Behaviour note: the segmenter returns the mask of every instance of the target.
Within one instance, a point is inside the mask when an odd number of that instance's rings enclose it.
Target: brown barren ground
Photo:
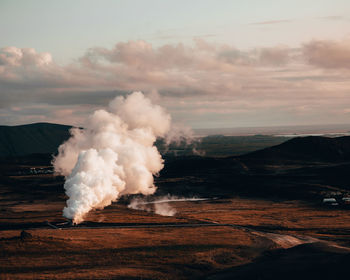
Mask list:
[[[209,276],[213,279],[230,279],[233,268],[244,268],[255,263],[259,264],[261,259],[274,252],[280,252],[305,242],[324,241],[328,244],[350,248],[350,211],[337,209],[323,208],[297,201],[271,201],[256,199],[233,198],[202,201],[169,202],[178,211],[174,217],[164,217],[151,213],[129,209],[126,205],[115,203],[103,210],[96,210],[87,216],[85,220],[98,223],[144,224],[137,228],[75,228],[55,229],[43,226],[25,230],[33,236],[20,237],[21,225],[28,223],[63,222],[62,209],[65,204],[65,196],[61,193],[57,194],[54,190],[62,187],[62,180],[56,180],[53,175],[27,176],[13,177],[1,185],[0,206],[0,279],[202,279]],[[181,223],[196,224],[205,222],[219,223],[215,226],[173,227],[150,227],[149,224],[177,224]],[[342,248],[341,254],[348,254],[347,248]],[[12,231],[10,225],[18,225],[17,229]]]

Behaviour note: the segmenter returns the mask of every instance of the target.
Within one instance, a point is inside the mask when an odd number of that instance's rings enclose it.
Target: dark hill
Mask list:
[[[69,130],[72,126],[46,123],[37,123],[33,124],[14,126],[0,126],[0,157],[7,157],[20,156],[32,154],[51,154],[56,152],[58,147],[61,143],[69,138]]]
[[[334,279],[348,279],[348,264],[350,260],[350,254],[348,249],[334,246],[326,243],[316,242],[318,243],[303,244],[287,249],[281,249],[269,252],[251,263],[242,266],[234,267],[212,275],[205,279],[216,280],[234,279],[238,280],[265,279],[273,280],[286,279],[309,279],[325,280]]]
[[[348,177],[350,162],[350,137],[329,138],[325,137],[305,137],[292,139],[279,145],[254,152],[241,156],[221,158],[189,157],[166,158],[165,167],[161,172],[161,179],[157,182],[159,189],[168,192],[176,192],[176,196],[185,193],[206,197],[215,194],[215,196],[238,195],[281,199],[300,199],[319,203],[323,197],[337,193],[344,195],[350,194],[350,189],[348,181]]]
[[[247,154],[242,158],[251,159],[259,159],[279,161],[288,160],[313,161],[337,161],[350,160],[350,136],[331,138],[319,136],[310,136],[306,137],[297,137],[275,146],[267,148]]]
[[[194,144],[199,151],[204,151],[207,156],[226,156],[243,154],[250,151],[255,151],[239,157],[244,160],[268,160],[280,162],[288,160],[307,161],[335,161],[350,160],[350,136],[332,138],[315,136],[294,138],[280,144],[284,140],[277,137],[260,136],[240,137],[209,136],[204,138],[198,143]],[[46,123],[37,123],[28,125],[12,126],[0,126],[0,157],[16,157],[27,156],[33,154],[51,154],[56,152],[59,145],[69,138],[69,130],[72,126]],[[157,145],[161,151],[170,154],[187,155],[191,155],[193,146],[170,146],[166,151],[160,142]],[[219,154],[222,149],[225,149],[224,154]],[[267,146],[272,146],[261,150],[260,149]],[[221,162],[214,162],[219,165]],[[203,162],[197,166],[202,166]]]
[[[27,156],[31,154],[46,154],[50,155],[55,152],[60,144],[69,137],[69,130],[71,126],[46,123],[31,124],[16,126],[0,126],[0,157],[18,157]],[[190,144],[184,140],[167,146],[162,139],[157,139],[156,146],[163,155],[184,156],[193,155],[195,150],[210,157],[224,157],[243,154],[278,144],[286,141],[286,137],[279,137],[259,135],[251,136],[227,136],[217,135],[204,137]]]

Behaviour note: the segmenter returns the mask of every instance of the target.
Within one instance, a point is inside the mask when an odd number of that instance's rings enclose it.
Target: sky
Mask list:
[[[194,0],[190,1],[150,0],[51,1],[45,0],[0,0],[0,125],[13,125],[37,122],[51,122],[75,125],[82,125],[88,114],[94,110],[106,106],[116,95],[125,95],[134,91],[141,91],[168,110],[175,122],[195,128],[210,128],[303,125],[350,123],[350,2],[346,0],[257,0],[235,1]]]

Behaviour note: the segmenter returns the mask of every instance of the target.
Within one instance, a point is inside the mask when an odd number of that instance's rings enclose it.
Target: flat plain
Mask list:
[[[276,279],[296,265],[304,276],[319,270],[321,279],[336,269],[340,273],[345,272],[338,265],[349,259],[350,235],[350,212],[346,209],[332,209],[297,200],[275,200],[238,197],[222,198],[211,198],[201,201],[185,201],[167,202],[170,206],[176,209],[176,214],[171,217],[160,216],[151,212],[129,209],[126,203],[116,203],[102,210],[96,210],[88,215],[85,222],[77,226],[64,226],[66,221],[62,216],[62,209],[65,204],[65,195],[60,191],[57,195],[56,188],[63,186],[62,178],[49,174],[40,175],[12,176],[3,181],[0,205],[0,271],[1,279],[199,279],[207,278],[214,279],[256,279],[257,274],[242,273],[249,265],[255,267],[250,271],[266,277],[260,279]],[[277,267],[269,269],[275,273],[265,269],[272,265]],[[260,271],[261,262],[266,263]],[[316,264],[309,264],[312,259]],[[29,234],[21,234],[22,230]],[[306,264],[305,258],[310,258]]]

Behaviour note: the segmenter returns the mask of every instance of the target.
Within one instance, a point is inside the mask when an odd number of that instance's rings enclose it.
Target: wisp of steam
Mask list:
[[[163,167],[163,159],[154,144],[158,137],[164,137],[170,128],[171,116],[161,107],[154,104],[140,92],[135,92],[125,97],[117,97],[109,103],[108,109],[95,111],[88,119],[83,129],[75,128],[71,129],[71,137],[59,147],[59,152],[53,161],[54,167],[56,172],[66,177],[64,186],[66,193],[69,198],[63,211],[63,216],[72,220],[76,224],[81,223],[88,212],[93,209],[101,209],[109,205],[123,195],[140,193],[146,195],[153,194],[156,189],[154,182],[153,175],[157,174]]]
[[[143,198],[137,197],[131,200],[130,205],[129,203],[128,208],[150,212],[154,212],[156,214],[163,216],[173,216],[177,213],[176,209],[172,207],[169,203],[170,202],[174,202],[195,201],[199,201],[208,200],[208,198],[201,198],[195,197],[189,198],[173,196],[168,195],[168,196],[157,197],[157,198],[151,200],[147,200]]]
[[[172,207],[166,202],[160,201],[163,199],[161,198],[156,199],[158,200],[149,201],[145,200],[142,198],[135,198],[129,203],[128,208],[150,212],[154,212],[156,214],[163,216],[173,216],[176,214],[176,210]]]

